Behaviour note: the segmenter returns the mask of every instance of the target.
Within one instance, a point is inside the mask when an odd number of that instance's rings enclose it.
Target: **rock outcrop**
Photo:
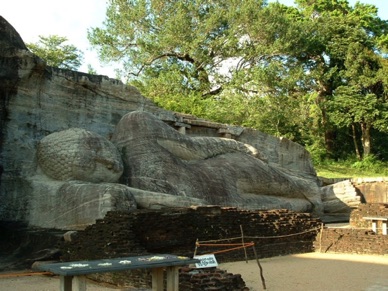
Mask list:
[[[324,207],[324,211],[328,213],[349,213],[353,210],[357,208],[361,203],[361,196],[358,194],[356,189],[350,180],[345,180],[337,183],[322,187],[322,202]]]
[[[0,139],[0,201],[0,220],[26,222],[36,226],[70,228],[82,228],[84,224],[91,224],[97,219],[103,217],[107,211],[122,207],[115,201],[122,201],[125,197],[129,197],[125,205],[133,205],[133,198],[126,186],[116,184],[120,189],[113,190],[112,185],[99,187],[82,186],[82,192],[64,185],[69,182],[80,179],[82,184],[117,182],[122,170],[122,161],[115,158],[115,151],[108,141],[117,123],[124,114],[136,110],[146,110],[156,114],[163,111],[141,95],[134,87],[126,86],[119,81],[102,76],[98,76],[50,67],[27,49],[22,39],[12,26],[0,16],[0,98],[1,102],[0,121],[1,126]],[[84,134],[70,135],[62,132],[62,141],[56,142],[59,132],[81,127]],[[86,187],[93,191],[87,194]],[[70,210],[69,205],[76,208]]]
[[[101,217],[109,210],[159,206],[183,206],[207,204],[218,204],[257,209],[285,208],[294,210],[321,213],[322,205],[317,178],[308,153],[303,147],[286,139],[280,139],[252,129],[226,125],[200,119],[193,116],[163,110],[142,95],[133,87],[124,85],[120,81],[97,75],[93,75],[50,67],[27,49],[22,39],[12,26],[0,16],[0,176],[0,220],[26,222],[36,226],[53,227],[65,229],[79,229]],[[125,167],[121,177],[121,161]]]
[[[112,138],[112,142],[116,144],[123,154],[125,168],[124,181],[132,187],[155,192],[167,193],[171,195],[201,199],[207,204],[226,206],[236,206],[247,209],[265,209],[284,208],[301,212],[310,212],[320,208],[320,195],[319,188],[310,182],[290,174],[276,166],[270,165],[260,157],[259,151],[250,145],[230,139],[207,137],[191,137],[184,135],[173,129],[151,114],[146,112],[132,112],[125,115],[118,124]]]

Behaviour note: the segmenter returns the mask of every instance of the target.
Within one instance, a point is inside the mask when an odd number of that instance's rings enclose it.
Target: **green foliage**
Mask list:
[[[367,177],[388,177],[388,163],[381,161],[372,155],[369,155],[360,161],[354,157],[346,160],[334,162],[334,161],[327,160],[324,162],[314,165],[318,176],[329,178],[344,178]]]
[[[365,40],[369,37],[364,36],[365,42],[353,42],[348,45],[343,71],[341,71],[342,83],[336,89],[333,95],[335,97],[329,103],[330,109],[329,113],[332,121],[339,127],[357,126],[360,129],[363,153],[366,156],[371,153],[371,140],[370,129],[373,128],[383,131],[387,131],[388,113],[388,105],[386,97],[384,75],[386,64],[384,58],[373,51],[377,49]],[[362,40],[361,35],[359,40]]]
[[[383,169],[386,168],[386,164],[379,160],[373,155],[369,155],[360,161],[359,160],[355,162],[352,164],[352,168],[361,170],[378,172],[382,171],[386,171],[384,172],[388,173],[388,169]]]
[[[123,65],[122,73],[130,79],[140,79],[152,84],[154,78],[158,79],[161,71],[168,69],[180,77],[168,84],[167,90],[173,91],[175,86],[179,88],[183,86],[191,90],[198,91],[203,95],[213,94],[212,78],[217,78],[220,62],[231,55],[229,49],[238,42],[237,35],[231,34],[230,25],[231,14],[246,9],[246,5],[251,7],[260,8],[262,1],[249,0],[242,3],[238,1],[174,1],[148,0],[138,1],[110,0],[104,28],[93,28],[88,31],[88,37],[92,45],[97,48],[100,58],[105,61],[113,61],[120,60]]]
[[[39,36],[39,41],[36,43],[26,43],[27,47],[36,55],[46,61],[49,66],[67,69],[76,70],[81,66],[83,58],[83,53],[79,50],[73,45],[69,45],[63,44],[68,41],[66,37],[61,37],[57,35],[51,35],[47,37]]]
[[[336,159],[356,153],[359,145],[366,156],[376,153],[373,135],[388,131],[387,122],[388,114],[386,85],[388,81],[388,69],[386,55],[388,44],[388,22],[380,19],[374,6],[358,3],[353,7],[345,0],[298,0],[296,8],[260,0],[237,1],[233,0],[213,1],[209,0],[181,1],[142,0],[138,1],[110,0],[103,28],[90,28],[87,36],[103,61],[121,61],[122,65],[121,75],[127,77],[129,82],[164,108],[192,114],[219,122],[252,127],[276,136],[283,136],[308,147],[317,163],[329,156]]]
[[[310,144],[306,146],[306,148],[309,152],[314,165],[321,165],[327,161],[326,151],[324,145],[318,143],[322,140],[317,139],[315,143]]]

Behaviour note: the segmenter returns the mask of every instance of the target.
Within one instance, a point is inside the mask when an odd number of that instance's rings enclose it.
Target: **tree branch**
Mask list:
[[[152,63],[160,59],[167,57],[174,57],[180,60],[189,62],[190,63],[194,64],[195,62],[195,60],[187,54],[181,55],[182,54],[172,53],[165,53],[151,59],[142,65],[136,73],[130,72],[129,73],[130,75],[139,76],[139,74],[143,71],[145,67],[152,65]]]
[[[223,91],[223,87],[221,86],[216,89],[211,91],[210,91],[206,93],[203,93],[202,96],[203,98],[207,98],[208,97],[217,95]]]

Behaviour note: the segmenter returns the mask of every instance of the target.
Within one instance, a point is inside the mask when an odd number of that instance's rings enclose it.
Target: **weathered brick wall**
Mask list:
[[[201,290],[212,291],[245,291],[249,290],[246,285],[240,274],[233,274],[215,267],[200,269],[189,267],[183,267],[179,269],[179,290],[188,291],[197,291]],[[151,285],[151,270],[133,270],[133,271],[114,273],[105,273],[89,276],[89,278],[123,287],[133,286],[148,289]],[[167,284],[165,279],[164,286],[165,290]]]
[[[241,243],[242,227],[245,242],[254,242],[256,251],[259,258],[314,251],[313,242],[321,224],[320,220],[314,218],[308,213],[298,213],[285,210],[256,211],[240,210],[233,208],[208,207],[158,210],[138,210],[131,212],[108,212],[105,218],[97,221],[83,231],[78,232],[71,242],[62,243],[63,260],[72,260],[95,259],[140,255],[149,253],[172,254],[192,257],[195,249],[196,241],[205,241],[214,240],[218,243]],[[111,282],[121,286],[125,286],[129,283],[137,287],[149,287],[151,280],[150,272],[145,269],[136,271],[97,275],[94,279]],[[216,255],[218,262],[244,260],[244,249],[221,253]],[[213,275],[209,275],[206,270],[202,284],[213,284],[215,289],[184,289],[182,290],[227,290],[218,288]],[[215,248],[205,247],[200,245],[196,254],[212,253],[229,247],[219,246]],[[239,287],[236,277],[225,275],[228,279],[222,278],[219,282],[227,281],[233,277],[232,290],[244,290]],[[255,253],[252,247],[247,249],[247,259],[255,259]],[[180,281],[199,287],[194,282],[180,277]],[[239,238],[234,241],[230,238]]]
[[[322,234],[317,235],[314,245],[316,251],[326,253],[324,252],[338,253],[361,254],[388,255],[388,236],[375,234],[372,230],[364,229],[342,228],[324,228]]]
[[[358,254],[371,254],[384,255],[388,254],[388,235],[382,235],[380,230],[377,234],[372,231],[371,221],[363,219],[363,217],[388,217],[388,204],[373,204],[360,204],[358,208],[353,210],[350,215],[350,224],[351,228],[324,228],[322,232],[316,236],[316,240],[314,244],[316,251],[325,252],[349,253]],[[381,227],[381,222],[377,226],[379,230]]]
[[[298,213],[285,210],[256,211],[240,210],[233,208],[209,207],[200,207],[198,208],[188,208],[161,210],[139,210],[131,212],[108,212],[104,219],[96,221],[97,222],[79,233],[73,242],[64,244],[64,259],[72,260],[105,258],[150,253],[169,253],[187,256],[192,256],[195,249],[196,241],[225,240],[220,243],[238,243],[242,240],[226,240],[241,237],[241,229],[242,227],[246,242],[254,242],[259,257],[268,257],[313,251],[312,243],[321,223],[318,219],[313,218],[310,213]],[[235,252],[227,252],[217,256],[218,261],[228,261],[244,259],[243,250]],[[211,248],[199,246],[198,254],[213,252],[226,247]],[[249,259],[254,259],[253,251],[248,250]]]
[[[359,228],[367,228],[371,229],[371,223],[373,222],[363,219],[363,217],[384,217],[388,218],[388,204],[370,203],[368,204],[360,204],[358,208],[352,211],[351,215],[350,216],[350,224],[352,227]],[[379,222],[378,228],[381,228],[381,222]]]
[[[61,247],[64,260],[82,260],[87,259],[91,260],[95,259],[110,258],[124,256],[129,256],[145,254],[147,253],[146,249],[140,244],[134,232],[134,226],[133,221],[130,217],[131,213],[127,212],[111,212],[103,219],[97,220],[95,224],[89,226],[84,231],[80,231],[74,236],[72,236],[72,242],[64,243]]]
[[[236,274],[228,273],[227,271],[216,268],[198,269],[191,268],[187,267],[188,268],[181,268],[179,275],[179,289],[187,291],[203,290],[222,291],[240,291],[249,290],[246,286],[240,274]]]

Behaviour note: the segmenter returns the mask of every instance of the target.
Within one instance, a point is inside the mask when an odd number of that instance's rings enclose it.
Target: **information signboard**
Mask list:
[[[210,254],[206,255],[194,256],[194,259],[196,259],[200,260],[200,262],[195,264],[196,266],[196,268],[204,268],[217,267],[218,265],[218,263],[214,255],[215,254]]]

